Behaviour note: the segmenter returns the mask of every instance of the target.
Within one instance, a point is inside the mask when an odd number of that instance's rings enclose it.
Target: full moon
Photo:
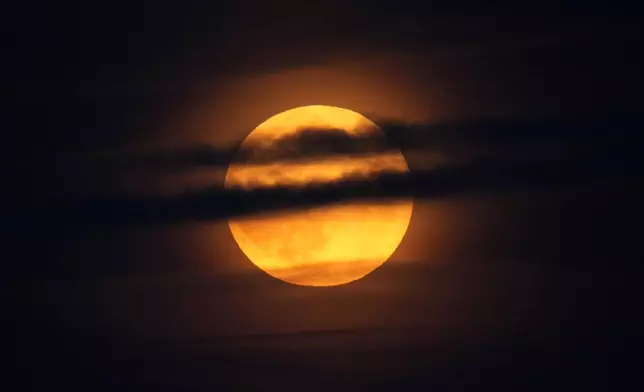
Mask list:
[[[402,240],[409,224],[413,207],[413,199],[402,199],[393,201],[344,203],[264,216],[231,219],[228,223],[233,236],[243,253],[259,268],[273,277],[292,284],[307,286],[334,286],[358,280],[373,271],[389,259]],[[330,129],[344,137],[370,136],[361,140],[385,138],[384,133],[371,121],[359,113],[339,107],[316,105],[293,108],[275,115],[256,127],[243,142],[235,160],[229,165],[224,186],[248,188],[281,185],[301,186],[306,184],[336,181],[344,176],[359,173],[366,176],[383,170],[406,172],[408,167],[402,152],[397,150],[363,156],[333,155],[316,159],[261,161],[245,161],[242,157],[260,157],[277,152],[293,153],[298,137],[304,136],[304,130],[317,129]],[[304,158],[315,151],[295,151]]]

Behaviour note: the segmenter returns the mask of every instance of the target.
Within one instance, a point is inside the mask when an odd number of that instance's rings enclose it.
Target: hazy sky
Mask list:
[[[17,366],[31,380],[36,369],[61,384],[73,385],[77,367],[87,368],[77,381],[89,388],[206,389],[218,384],[236,386],[236,374],[260,374],[282,386],[290,376],[307,381],[317,374],[356,375],[354,381],[373,379],[376,386],[423,385],[457,385],[459,368],[468,379],[481,379],[485,363],[490,385],[506,384],[544,372],[541,386],[556,385],[559,372],[567,372],[573,385],[610,383],[621,374],[608,363],[617,357],[620,369],[629,368],[623,351],[632,335],[641,274],[635,177],[641,172],[635,133],[642,123],[642,62],[636,56],[641,30],[636,11],[616,4],[584,3],[584,7],[489,9],[468,3],[430,4],[373,1],[363,4],[328,1],[321,4],[243,1],[200,5],[134,1],[122,6],[47,4],[19,9],[10,18],[6,77],[10,92],[8,136],[2,144],[3,228],[7,240],[5,281],[24,348],[16,350]],[[315,103],[354,109],[382,125],[407,153],[418,197],[408,232],[390,261],[362,280],[339,288],[317,289],[297,287],[275,280],[253,266],[234,243],[226,222],[181,203],[168,208],[157,199],[178,193],[192,195],[221,184],[224,159],[255,126],[282,110]],[[472,186],[476,191],[435,194],[435,160],[447,163],[439,190]],[[142,209],[156,217],[172,211],[193,211],[188,219],[134,219]],[[224,217],[231,211],[229,195],[216,195],[208,209]],[[494,169],[471,176],[471,157],[483,154]],[[159,154],[189,164],[136,166]],[[559,166],[519,166],[521,158],[531,163],[554,154]],[[194,164],[194,154],[201,151],[222,158],[214,164]],[[323,331],[320,335],[290,335],[301,331]],[[109,225],[92,216],[117,218]],[[248,334],[273,337],[249,341]],[[563,357],[557,366],[548,363],[551,357]],[[24,211],[42,218],[35,224]],[[162,382],[164,370],[175,378]],[[263,200],[250,207],[263,211]]]

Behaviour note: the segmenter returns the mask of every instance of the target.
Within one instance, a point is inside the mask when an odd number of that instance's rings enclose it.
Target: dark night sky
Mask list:
[[[515,7],[483,7],[470,2],[412,3],[390,1],[302,3],[246,1],[226,2],[149,2],[18,5],[3,15],[3,77],[9,94],[2,152],[4,256],[3,297],[7,302],[12,373],[23,391],[55,386],[72,390],[355,389],[550,389],[558,387],[620,389],[636,380],[641,292],[640,197],[634,185],[642,170],[638,136],[643,118],[640,10],[623,2],[533,3]],[[315,195],[292,189],[267,197],[249,192],[244,199],[221,190],[221,170],[230,154],[254,126],[277,112],[307,103],[349,107],[379,122],[405,152],[414,178],[387,182],[374,197],[413,192],[417,197],[408,233],[390,261],[360,281],[334,288],[302,288],[274,280],[250,264],[233,241],[224,218],[238,212],[290,207],[283,195],[309,206],[323,198],[334,201],[352,184],[341,182]]]

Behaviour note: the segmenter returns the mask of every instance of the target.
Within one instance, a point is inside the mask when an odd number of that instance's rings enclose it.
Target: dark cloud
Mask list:
[[[543,130],[545,135],[538,135],[535,127],[534,138],[566,141],[568,155],[552,156],[545,154],[540,157],[479,157],[464,163],[449,164],[431,168],[413,169],[407,173],[383,171],[372,177],[359,173],[349,173],[337,181],[307,184],[300,186],[271,186],[247,189],[216,186],[198,191],[163,197],[110,197],[102,199],[81,200],[44,204],[39,208],[28,207],[16,209],[7,215],[10,222],[70,222],[132,224],[151,224],[181,221],[216,220],[281,210],[305,208],[332,203],[365,200],[377,201],[398,198],[434,198],[529,189],[545,189],[603,180],[632,179],[642,174],[641,159],[635,146],[627,141],[623,133],[614,132],[612,137],[594,140],[596,134],[590,129],[588,136],[576,138],[566,134],[558,135],[558,129]],[[488,139],[508,142],[503,132],[499,130]]]
[[[261,148],[252,148],[254,143],[249,143],[249,148],[240,149],[235,158],[236,161],[255,163],[268,162],[276,160],[297,160],[336,155],[343,155],[364,154],[385,152],[396,148],[396,146],[387,140],[382,134],[374,132],[352,135],[342,129],[310,127],[299,129],[297,133],[286,135],[277,139],[261,142]]]
[[[103,170],[124,171],[133,169],[156,170],[190,170],[200,167],[225,168],[232,162],[253,164],[308,161],[336,156],[361,156],[401,150],[406,156],[416,153],[438,153],[450,158],[464,155],[471,159],[483,156],[491,156],[496,159],[533,152],[539,155],[556,154],[570,157],[590,154],[633,150],[638,144],[638,134],[642,127],[642,119],[633,115],[579,120],[498,120],[446,123],[418,124],[398,122],[383,119],[377,123],[385,136],[375,133],[349,136],[344,130],[323,128],[307,128],[294,135],[272,140],[261,141],[261,148],[240,150],[242,140],[227,146],[194,145],[173,149],[146,151],[113,151],[100,154],[57,157],[53,156],[43,157],[44,161],[71,169],[80,165],[93,165]]]

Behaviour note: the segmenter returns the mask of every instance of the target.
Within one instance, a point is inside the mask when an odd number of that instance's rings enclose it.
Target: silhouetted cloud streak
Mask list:
[[[227,219],[262,213],[307,208],[341,202],[366,201],[376,202],[399,198],[437,198],[486,192],[492,193],[522,189],[541,189],[590,182],[603,179],[634,178],[642,174],[640,158],[635,147],[610,139],[604,141],[604,151],[599,154],[597,146],[587,151],[583,147],[589,144],[575,143],[579,151],[566,157],[532,159],[479,159],[463,164],[446,165],[429,169],[413,170],[409,173],[383,172],[373,177],[364,177],[350,173],[337,181],[326,183],[314,183],[301,186],[277,186],[248,189],[215,187],[195,192],[165,197],[116,197],[100,199],[69,201],[29,208],[17,209],[7,216],[10,223],[24,224],[45,223],[155,224],[175,222]]]
[[[532,120],[478,121],[451,123],[417,124],[385,120],[377,122],[386,137],[375,134],[351,136],[338,129],[307,128],[294,135],[266,142],[259,150],[239,150],[242,140],[227,146],[198,145],[157,151],[115,152],[95,155],[89,159],[90,163],[125,170],[140,168],[154,170],[189,170],[199,167],[226,168],[232,161],[250,164],[308,161],[336,156],[361,156],[401,150],[406,154],[418,153],[467,154],[474,156],[484,154],[506,155],[517,149],[543,149],[550,152],[555,149],[561,153],[570,154],[581,152],[600,152],[616,148],[627,148],[636,141],[642,126],[642,120],[634,117],[609,118],[581,120]],[[76,159],[66,159],[70,166],[80,164],[89,157],[81,157]]]

